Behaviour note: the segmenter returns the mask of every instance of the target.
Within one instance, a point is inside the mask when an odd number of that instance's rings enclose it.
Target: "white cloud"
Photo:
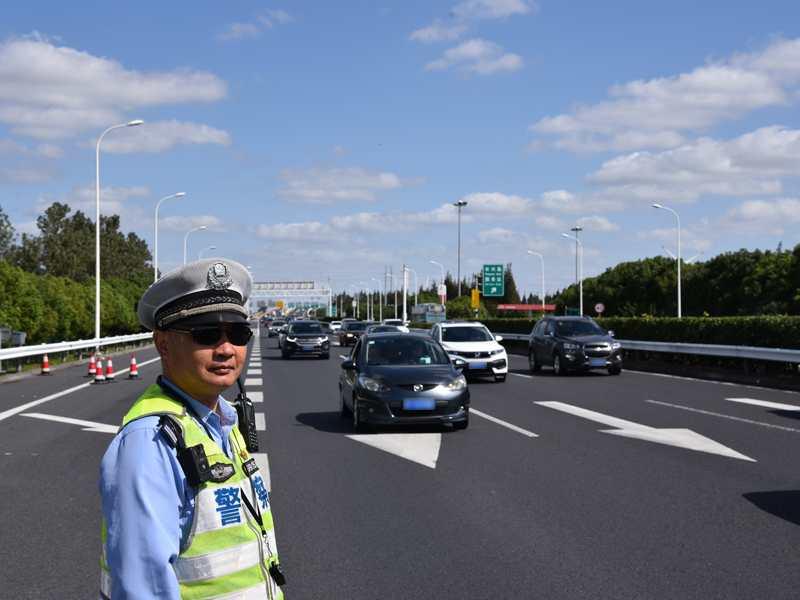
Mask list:
[[[668,77],[634,81],[612,87],[609,91],[610,99],[593,105],[579,106],[571,112],[541,119],[530,128],[542,136],[552,136],[556,147],[574,151],[624,150],[673,147],[683,142],[683,132],[704,130],[724,120],[737,118],[759,108],[790,104],[796,97],[794,87],[800,80],[800,39],[775,41],[761,52],[737,55],[727,60],[711,62],[690,72]]]
[[[284,199],[298,202],[316,204],[328,204],[338,201],[375,201],[379,192],[394,190],[420,183],[421,179],[404,179],[391,172],[372,171],[358,167],[339,168],[285,169],[279,176],[285,186],[278,190],[278,195]]]
[[[283,10],[279,9],[266,10],[259,18],[259,21],[263,23],[266,27],[271,27],[277,24],[281,25],[290,23],[294,21],[294,19],[290,14]]]
[[[498,19],[506,18],[515,15],[526,14],[536,9],[535,3],[524,0],[465,0],[453,7],[452,12],[456,17],[467,20]]]
[[[796,233],[800,223],[800,198],[779,198],[771,201],[761,200],[747,201],[732,209],[721,219],[721,227],[725,230],[741,233],[753,234],[782,235],[790,228]]]
[[[674,149],[659,153],[639,152],[617,157],[604,163],[599,170],[589,176],[591,182],[606,185],[618,193],[634,198],[653,201],[667,198],[677,201],[692,201],[705,194],[740,196],[781,193],[782,189],[780,177],[793,176],[800,172],[800,130],[791,130],[776,126],[762,128],[727,141],[702,138]]]
[[[580,226],[587,230],[606,233],[618,231],[620,229],[618,225],[612,222],[604,216],[589,216],[587,217],[578,218],[577,222]]]
[[[145,186],[107,186],[101,188],[101,213],[105,215],[120,214],[126,211],[128,201],[132,199],[145,198],[150,196],[150,190]],[[57,201],[67,204],[74,210],[80,210],[93,219],[96,203],[96,190],[94,184],[73,187],[68,193],[61,197],[44,196],[40,197],[36,204],[37,212],[41,212],[52,203]]]
[[[618,211],[625,208],[624,197],[620,197],[616,192],[602,191],[578,196],[566,190],[551,190],[541,194],[539,204],[541,208],[557,212],[573,214],[584,214],[590,211]]]
[[[478,234],[478,239],[481,244],[503,243],[507,243],[513,240],[518,235],[514,232],[505,228],[498,227],[480,231]]]
[[[202,124],[171,120],[169,121],[149,122],[139,127],[124,128],[117,131],[103,141],[103,151],[114,153],[126,153],[141,152],[156,153],[168,150],[179,144],[213,144],[227,146],[231,145],[231,138],[228,132]]]
[[[38,165],[34,166],[29,165],[23,166],[0,167],[0,183],[11,184],[33,184],[46,182],[53,178],[55,173],[52,167],[45,165]]]
[[[118,62],[67,47],[57,46],[46,40],[13,38],[0,43],[0,121],[10,127],[15,133],[43,139],[66,138],[86,130],[99,131],[111,124],[125,121],[129,111],[166,104],[216,101],[226,96],[226,85],[220,78],[208,72],[185,70],[143,72],[127,69]]]
[[[424,69],[431,71],[437,71],[455,68],[464,72],[482,75],[488,75],[505,71],[515,71],[523,67],[523,60],[519,55],[511,53],[505,53],[500,45],[479,38],[475,38],[466,41],[455,47],[446,50],[440,58],[428,63]]]
[[[685,251],[690,250],[698,252],[704,252],[710,248],[713,244],[711,237],[713,232],[708,230],[708,227],[702,223],[691,227],[683,227],[681,231],[682,240],[682,257],[684,260],[688,257]],[[677,239],[677,231],[675,227],[667,227],[663,228],[657,228],[638,232],[636,238],[644,240],[651,240],[656,242],[674,254],[676,253]]]
[[[211,215],[193,215],[189,216],[172,216],[159,218],[159,231],[165,230],[185,233],[191,229],[202,226],[206,226],[210,231],[219,232],[225,231],[226,229],[222,220],[215,216]]]
[[[452,41],[461,37],[467,30],[466,24],[458,22],[448,25],[443,23],[439,20],[435,20],[431,25],[413,31],[409,36],[411,40],[426,43],[431,43],[445,41]]]
[[[294,241],[321,240],[329,240],[333,237],[334,232],[329,226],[317,221],[311,221],[309,222],[282,223],[267,225],[259,225],[256,229],[256,234],[260,237],[271,240]]]
[[[534,223],[537,228],[552,231],[565,231],[568,227],[563,221],[555,217],[548,215],[540,215],[534,218]]]
[[[292,16],[284,10],[275,9],[273,10],[268,10],[259,15],[252,21],[230,23],[216,36],[218,40],[223,42],[253,39],[260,37],[265,30],[270,29],[277,25],[282,25],[290,23],[294,20]]]

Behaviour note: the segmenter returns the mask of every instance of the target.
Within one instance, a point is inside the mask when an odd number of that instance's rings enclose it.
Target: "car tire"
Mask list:
[[[283,360],[289,359],[290,355],[286,351],[282,350],[281,352],[281,356]]]
[[[529,350],[528,359],[530,372],[535,373],[541,371],[541,366],[536,360],[535,354],[533,350]]]
[[[495,375],[494,378],[494,382],[497,383],[505,382],[506,380],[507,375],[506,374],[502,374],[500,375]]]
[[[553,357],[553,370],[555,375],[560,376],[564,376],[567,374],[567,370],[563,366],[560,354],[556,353]]]
[[[469,425],[469,407],[466,410],[466,417],[464,421],[458,422],[453,423],[453,430],[466,430]]]
[[[613,367],[609,367],[608,371],[609,375],[611,375],[616,376],[621,374],[622,368],[619,366],[611,366]]]
[[[355,432],[359,433],[363,433],[367,430],[367,426],[361,418],[361,411],[358,400],[355,398],[353,399],[352,416],[353,428]]]

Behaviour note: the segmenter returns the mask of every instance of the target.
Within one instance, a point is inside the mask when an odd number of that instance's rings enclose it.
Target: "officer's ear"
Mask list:
[[[170,336],[168,331],[160,330],[156,329],[153,333],[153,337],[155,346],[157,351],[162,358],[162,359],[168,355],[169,344],[169,340]]]

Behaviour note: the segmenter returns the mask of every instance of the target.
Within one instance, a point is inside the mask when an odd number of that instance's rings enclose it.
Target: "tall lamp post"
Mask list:
[[[457,293],[459,298],[461,295],[461,279],[460,274],[461,252],[461,212],[463,207],[467,206],[468,202],[464,200],[460,200],[452,204],[458,209],[458,252],[457,275],[458,280],[457,287]]]
[[[575,270],[576,284],[580,283],[579,282],[579,276],[578,253],[578,240],[580,232],[584,229],[577,224],[569,230],[573,232],[576,239],[576,253],[575,255],[576,259],[575,266]]]
[[[566,233],[562,233],[562,237],[576,241],[576,252],[579,257],[579,312],[582,317],[584,313],[583,310],[583,246],[577,236],[572,236]]]
[[[542,292],[541,296],[542,310],[543,317],[545,312],[545,285],[544,262],[544,258],[542,254],[531,250],[527,250],[527,254],[531,255],[536,256],[540,259],[541,265],[541,286]]]
[[[158,281],[158,209],[161,208],[161,203],[172,198],[183,198],[186,194],[186,192],[178,192],[175,194],[170,194],[169,196],[165,196],[156,203],[156,215],[154,220],[155,226],[155,235],[153,238],[153,282]]]
[[[203,258],[203,254],[207,251],[212,251],[217,249],[217,247],[213,245],[212,246],[208,246],[199,251],[198,256],[198,260],[200,260]]]
[[[190,234],[196,231],[206,230],[208,226],[202,225],[188,230],[184,236],[183,249],[183,264],[185,265],[187,262],[188,238]]]
[[[95,240],[96,244],[95,277],[95,339],[100,340],[100,281],[101,270],[100,251],[100,149],[101,143],[106,134],[113,130],[126,127],[132,127],[141,125],[145,122],[141,120],[133,120],[128,122],[112,126],[103,131],[99,137],[96,144],[96,233]]]
[[[681,301],[681,219],[677,212],[669,207],[662,204],[655,203],[652,208],[657,208],[663,210],[667,210],[673,214],[678,224],[678,303],[678,318],[680,319],[683,315],[683,307]]]

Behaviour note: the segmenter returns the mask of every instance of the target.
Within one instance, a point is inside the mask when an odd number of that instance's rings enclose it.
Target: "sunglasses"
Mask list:
[[[215,346],[222,340],[223,335],[227,336],[228,341],[235,346],[246,346],[252,337],[253,333],[247,324],[239,323],[241,324],[220,325],[204,326],[187,329],[171,329],[174,331],[190,334],[195,344],[203,346]]]

